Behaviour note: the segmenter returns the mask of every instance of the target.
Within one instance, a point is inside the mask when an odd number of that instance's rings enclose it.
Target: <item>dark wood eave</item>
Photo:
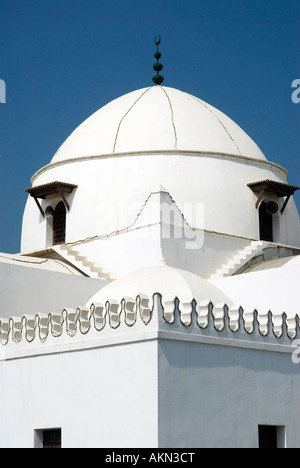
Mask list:
[[[266,180],[250,183],[247,185],[255,192],[263,190],[263,189],[276,194],[278,197],[282,197],[290,195],[290,196],[294,194],[294,192],[300,189],[299,187],[267,179]]]
[[[259,195],[255,205],[257,209],[263,196],[266,191],[276,194],[279,198],[286,197],[284,204],[281,210],[281,214],[283,213],[286,206],[290,198],[296,191],[300,189],[299,187],[267,179],[264,180],[247,184],[249,188],[251,188],[254,193],[259,192]]]
[[[78,186],[73,184],[57,181],[49,183],[32,187],[25,190],[29,195],[33,197],[43,217],[44,217],[44,212],[38,200],[39,198],[45,200],[46,196],[58,193],[63,201],[68,211],[70,208],[65,195],[71,193],[73,189]]]

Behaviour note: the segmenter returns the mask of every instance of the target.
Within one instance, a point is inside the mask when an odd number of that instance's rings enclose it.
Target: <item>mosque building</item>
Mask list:
[[[287,170],[268,160],[252,139],[224,113],[198,98],[178,89],[163,86],[161,55],[157,44],[154,85],[133,91],[105,105],[79,125],[58,149],[49,163],[33,175],[24,212],[20,254],[0,254],[0,333],[1,411],[0,447],[218,447],[289,447],[300,447],[300,368],[298,351],[300,292],[300,221],[293,195],[298,187],[289,184]]]

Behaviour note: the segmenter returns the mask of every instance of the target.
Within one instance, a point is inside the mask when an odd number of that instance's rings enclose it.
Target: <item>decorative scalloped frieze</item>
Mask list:
[[[93,303],[90,307],[64,308],[61,313],[56,313],[16,316],[9,318],[0,318],[0,343],[3,347],[11,341],[17,344],[24,340],[30,343],[38,339],[43,343],[51,336],[57,338],[65,335],[71,338],[78,334],[87,335],[92,329],[98,333],[107,328],[116,330],[121,324],[133,329],[139,320],[146,328],[153,318],[155,307],[158,314],[159,327],[174,329],[180,325],[181,332],[193,327],[193,333],[203,333],[207,330],[221,337],[228,333],[237,338],[238,332],[248,336],[256,332],[263,338],[271,337],[276,341],[284,336],[292,340],[297,336],[299,325],[299,316],[287,317],[285,313],[276,314],[269,311],[245,310],[240,306],[235,305],[229,306],[224,303],[214,304],[208,300],[197,304],[195,300],[162,297],[158,292],[151,297],[140,294],[136,298],[125,297],[120,301],[109,299],[104,303]]]

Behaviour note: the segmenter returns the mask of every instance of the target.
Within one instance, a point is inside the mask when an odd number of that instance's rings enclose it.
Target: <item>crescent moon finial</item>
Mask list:
[[[158,46],[160,44],[161,40],[161,36],[159,35],[157,40],[157,37],[155,37],[155,41],[154,41],[156,46]]]

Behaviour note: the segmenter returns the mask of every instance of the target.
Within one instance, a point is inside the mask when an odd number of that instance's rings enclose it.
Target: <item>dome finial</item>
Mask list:
[[[159,62],[160,57],[161,59],[161,54],[158,49],[158,47],[161,41],[161,37],[159,34],[158,39],[156,36],[154,42],[157,47],[157,49],[154,55],[157,61],[153,64],[153,68],[155,72],[156,70],[156,75],[153,76],[152,80],[156,85],[160,85],[164,80],[164,77],[158,73],[163,69],[163,65]]]

